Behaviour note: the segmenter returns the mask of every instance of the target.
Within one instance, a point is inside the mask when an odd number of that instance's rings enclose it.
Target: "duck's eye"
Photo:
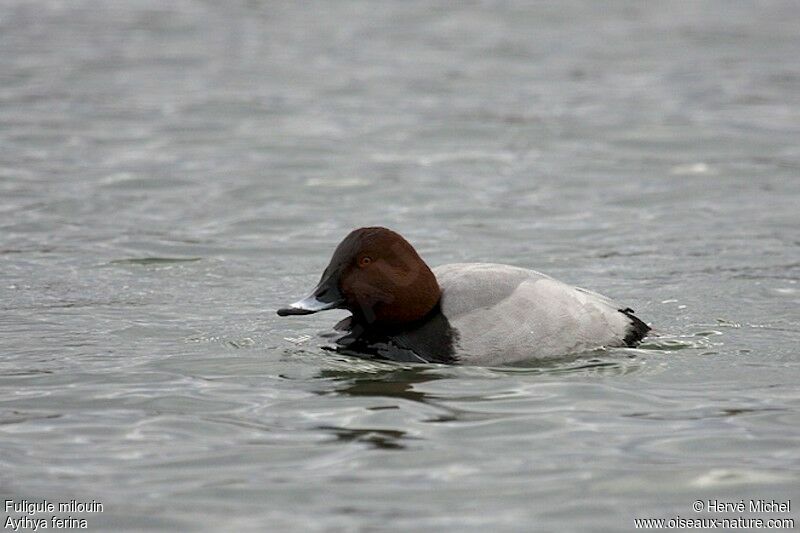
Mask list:
[[[367,256],[363,256],[359,259],[358,263],[360,267],[365,267],[371,263],[373,261],[371,257]]]

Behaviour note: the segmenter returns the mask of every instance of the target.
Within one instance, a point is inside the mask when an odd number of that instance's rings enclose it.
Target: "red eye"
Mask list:
[[[373,261],[371,257],[367,256],[363,256],[359,259],[358,263],[360,267],[365,267],[371,263]]]

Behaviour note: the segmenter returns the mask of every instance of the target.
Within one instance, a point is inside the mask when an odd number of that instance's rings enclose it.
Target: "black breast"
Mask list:
[[[404,362],[411,362],[453,364],[458,362],[455,353],[457,335],[438,305],[425,318],[402,327],[384,327],[366,324],[353,317],[349,321],[344,321],[337,325],[337,328],[348,332],[336,341],[336,352],[354,356]]]

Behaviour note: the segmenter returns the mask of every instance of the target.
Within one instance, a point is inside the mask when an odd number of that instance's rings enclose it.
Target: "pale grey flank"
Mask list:
[[[604,296],[570,286],[536,271],[505,265],[486,263],[459,263],[439,266],[433,269],[442,290],[441,308],[455,334],[454,347],[457,356],[463,364],[496,365],[577,354],[595,349],[622,346],[631,326],[631,319],[619,311],[624,307]]]

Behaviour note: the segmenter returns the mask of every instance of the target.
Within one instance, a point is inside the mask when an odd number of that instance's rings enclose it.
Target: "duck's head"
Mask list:
[[[398,233],[382,227],[367,227],[354,230],[338,245],[319,282],[309,296],[277,311],[280,316],[309,314],[330,309],[346,309],[352,312],[355,318],[366,322],[393,325],[411,322],[425,317],[439,302],[441,292],[435,276],[410,244]]]

